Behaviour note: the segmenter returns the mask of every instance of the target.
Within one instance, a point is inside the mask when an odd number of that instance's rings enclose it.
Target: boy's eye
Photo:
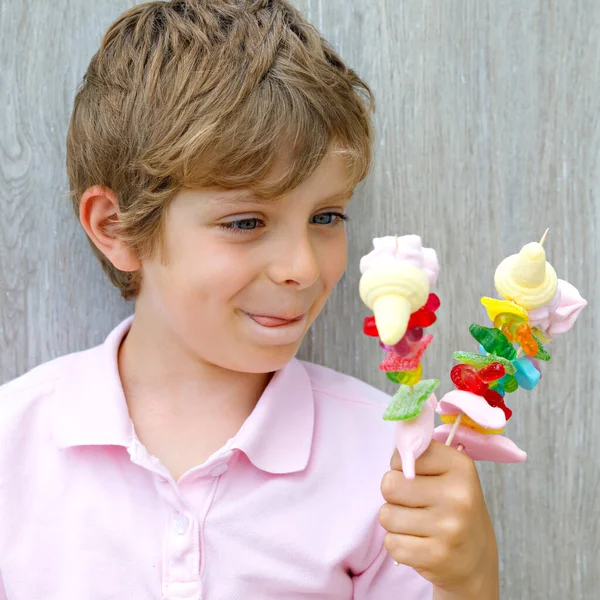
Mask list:
[[[246,230],[250,230],[255,229],[258,225],[258,219],[254,218],[250,218],[248,219],[244,219],[234,222],[235,227],[239,229]]]
[[[219,226],[221,229],[235,233],[240,233],[251,232],[265,226],[264,221],[258,218],[245,218],[220,224]],[[311,223],[322,226],[338,226],[349,218],[344,214],[337,212],[328,212],[315,215],[311,219]]]
[[[341,224],[349,218],[345,214],[337,212],[327,212],[316,215],[312,218],[312,223],[319,225],[333,225]]]
[[[251,231],[261,226],[262,221],[257,218],[246,218],[221,224],[220,227],[225,230],[244,231]]]

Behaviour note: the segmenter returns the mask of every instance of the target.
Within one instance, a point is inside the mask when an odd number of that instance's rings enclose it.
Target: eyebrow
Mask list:
[[[242,191],[220,193],[213,196],[208,200],[210,204],[220,205],[225,204],[256,204],[260,205],[267,204],[273,201],[273,199],[261,199],[252,194],[252,192],[247,190],[240,190]],[[349,200],[354,193],[354,190],[344,190],[322,199],[319,203]]]

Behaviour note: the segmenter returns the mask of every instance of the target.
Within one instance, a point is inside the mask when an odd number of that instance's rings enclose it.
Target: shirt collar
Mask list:
[[[135,437],[134,428],[129,415],[118,369],[118,350],[133,321],[133,315],[121,323],[111,332],[103,344],[89,350],[64,357],[63,369],[57,386],[55,418],[53,428],[56,444],[62,449],[79,446],[112,445],[130,447]],[[305,469],[309,461],[314,429],[314,401],[311,381],[302,363],[294,358],[287,366],[275,373],[251,414],[228,446],[242,451],[257,468],[275,474],[299,472]]]

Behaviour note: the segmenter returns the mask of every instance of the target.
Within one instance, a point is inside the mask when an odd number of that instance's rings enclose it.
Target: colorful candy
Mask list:
[[[418,328],[416,327],[425,328],[431,326],[437,319],[435,313],[425,307],[423,307],[411,315],[408,324],[408,329]]]
[[[512,361],[516,358],[517,353],[513,346],[506,337],[499,329],[486,327],[475,324],[471,324],[469,328],[472,337],[482,345],[486,352],[505,358]]]
[[[412,388],[408,386],[401,386],[393,397],[384,414],[382,419],[394,421],[400,420],[404,421],[412,419],[418,416],[424,403],[430,398],[439,385],[439,380],[423,380],[417,384]]]
[[[539,372],[528,357],[522,357],[514,362],[516,369],[516,373],[515,378],[519,386],[527,390],[531,390],[535,388],[539,382],[541,376]]]
[[[401,384],[409,386],[413,386],[417,384],[422,378],[422,364],[419,364],[417,368],[411,371],[397,372],[386,372],[387,377],[394,383]]]
[[[416,342],[421,340],[424,334],[424,329],[421,327],[415,327],[415,328],[408,329],[405,337],[410,341],[412,342]]]
[[[494,326],[502,332],[510,342],[517,342],[526,354],[534,356],[538,353],[538,344],[534,337],[526,319],[516,315],[508,313],[500,313],[494,320]]]
[[[410,355],[404,357],[399,355],[394,351],[388,353],[382,362],[379,366],[380,371],[392,372],[411,371],[417,368],[425,351],[433,339],[433,335],[425,335],[420,342],[415,343],[412,347],[412,351]]]
[[[372,315],[364,319],[363,326],[363,333],[368,336],[373,337],[379,337],[379,335],[375,321],[375,319]]]
[[[519,385],[516,377],[513,375],[506,374],[499,382],[505,392],[509,393],[513,393],[518,389]],[[516,367],[514,367],[514,363],[512,363],[514,368],[516,374]]]
[[[491,389],[487,389],[483,396],[489,405],[493,407],[497,407],[502,409],[505,415],[507,422],[512,416],[512,411],[506,406],[504,402],[504,398],[496,391]]]
[[[516,370],[512,362],[502,357],[493,355],[479,354],[458,351],[453,353],[453,357],[456,361],[467,364],[476,368],[480,369],[488,365],[495,363],[500,363],[505,369],[505,373],[513,376]]]
[[[503,313],[507,313],[519,316],[527,320],[528,315],[527,311],[514,302],[486,297],[481,297],[481,303],[486,309],[490,321],[494,322],[497,315]]]
[[[539,339],[535,333],[533,336],[536,341],[538,345],[538,351],[534,358],[539,360],[546,361],[550,361],[551,357],[544,347],[540,338]]]
[[[489,383],[496,380],[501,379],[505,374],[505,368],[501,363],[495,362],[482,368],[477,371],[477,376],[485,383]]]
[[[428,299],[425,305],[425,308],[434,312],[436,312],[439,308],[441,304],[439,297],[434,293],[430,293],[428,297]]]
[[[485,391],[489,387],[479,377],[476,370],[472,367],[464,364],[460,364],[453,367],[450,373],[451,379],[457,389],[470,392],[476,395],[482,396]]]

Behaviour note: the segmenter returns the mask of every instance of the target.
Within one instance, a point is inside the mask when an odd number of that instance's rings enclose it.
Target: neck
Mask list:
[[[210,363],[192,354],[178,337],[155,320],[145,319],[136,312],[132,327],[120,347],[118,360],[120,376],[132,419],[141,407],[143,411],[174,418],[190,419],[209,415],[244,419],[251,413],[271,378],[271,373],[244,373],[232,371]]]

